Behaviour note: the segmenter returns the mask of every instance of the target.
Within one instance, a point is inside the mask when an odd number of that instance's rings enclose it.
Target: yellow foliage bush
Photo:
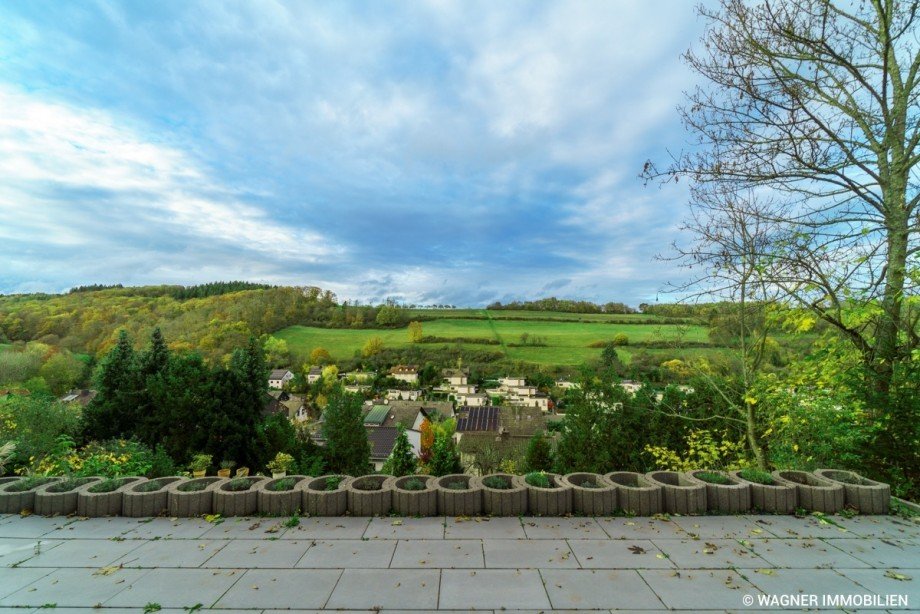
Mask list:
[[[646,445],[644,450],[653,457],[656,466],[660,469],[676,471],[687,471],[704,469],[727,470],[739,469],[747,465],[745,461],[745,447],[743,442],[732,440],[727,432],[723,432],[719,440],[710,430],[700,429],[691,432],[686,439],[687,451],[686,456],[682,458],[678,453],[664,446],[654,446]]]

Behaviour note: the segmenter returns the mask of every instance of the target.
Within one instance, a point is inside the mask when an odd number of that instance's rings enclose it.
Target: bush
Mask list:
[[[19,481],[7,487],[6,492],[24,492],[41,486],[51,481],[51,479],[46,477],[30,476]]]
[[[733,482],[726,476],[722,474],[713,472],[704,472],[706,471],[693,474],[698,479],[708,483],[720,485],[728,485]]]
[[[113,492],[123,485],[123,481],[120,479],[110,478],[95,484],[89,488],[89,492],[94,493],[106,493]]]
[[[552,448],[549,440],[541,433],[537,433],[532,436],[529,442],[525,457],[524,464],[527,470],[532,472],[539,471],[548,471],[552,469],[553,465]]]
[[[617,333],[613,338],[611,342],[613,346],[629,346],[629,340],[628,336],[624,333]]]
[[[344,478],[341,476],[331,476],[326,479],[325,487],[326,491],[334,491],[338,489],[340,485]]]
[[[526,475],[525,478],[526,483],[532,486],[540,488],[551,488],[554,486],[545,472],[531,472]]]
[[[419,478],[411,478],[404,483],[402,487],[404,490],[415,491],[420,491],[425,489],[426,485],[425,481]]]
[[[293,489],[296,483],[294,478],[283,478],[276,481],[275,483],[271,485],[271,490],[277,492],[285,491],[289,491]]]
[[[245,477],[237,477],[239,478],[234,478],[228,481],[224,489],[225,490],[233,492],[240,492],[249,490],[253,481]]]
[[[102,443],[90,443],[79,452],[80,461],[73,467],[75,475],[82,476],[102,476],[112,478],[120,476],[143,476],[148,474],[153,466],[153,453],[144,445],[134,441],[116,440]]]

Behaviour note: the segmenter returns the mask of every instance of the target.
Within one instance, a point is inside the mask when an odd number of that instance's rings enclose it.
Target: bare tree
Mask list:
[[[761,0],[721,0],[716,9],[701,7],[698,11],[710,24],[698,52],[688,52],[684,58],[705,84],[689,94],[687,104],[681,110],[683,121],[696,140],[691,149],[674,156],[666,169],[647,162],[643,175],[648,179],[690,179],[694,192],[692,207],[707,206],[707,215],[724,216],[749,228],[769,228],[770,240],[759,247],[757,283],[780,290],[782,297],[804,306],[837,329],[856,346],[874,378],[875,390],[888,394],[898,362],[907,361],[919,346],[917,306],[907,298],[916,293],[920,227],[918,173],[920,154],[920,58],[917,22],[918,0]],[[752,192],[768,199],[769,205],[737,208],[737,203]]]

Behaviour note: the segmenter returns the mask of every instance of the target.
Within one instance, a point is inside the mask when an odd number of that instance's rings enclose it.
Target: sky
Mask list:
[[[676,110],[695,78],[679,56],[699,39],[703,26],[688,0],[525,2],[370,1],[360,2],[200,1],[114,2],[34,1],[0,3],[0,292],[55,292],[88,283],[189,284],[228,279],[331,288],[341,299],[472,306],[549,296],[636,304],[674,298],[660,292],[687,275],[666,257],[687,207],[683,185],[646,185],[638,176],[646,159],[662,162],[689,142]]]

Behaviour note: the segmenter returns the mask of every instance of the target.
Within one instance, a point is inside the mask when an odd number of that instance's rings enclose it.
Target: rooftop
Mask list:
[[[1,606],[81,608],[86,612],[142,611],[149,603],[180,613],[184,609],[252,611],[290,609],[369,611],[387,610],[538,611],[625,608],[633,610],[746,611],[743,599],[780,595],[903,595],[914,609],[920,597],[920,525],[893,516],[833,517],[833,525],[812,517],[766,516],[623,518],[365,518],[359,517],[303,518],[296,527],[285,527],[286,518],[230,518],[217,525],[201,519],[91,519],[0,516]]]
[[[464,406],[457,410],[457,424],[456,428],[457,432],[497,431],[499,424],[499,408],[490,406],[480,407],[468,407]]]

